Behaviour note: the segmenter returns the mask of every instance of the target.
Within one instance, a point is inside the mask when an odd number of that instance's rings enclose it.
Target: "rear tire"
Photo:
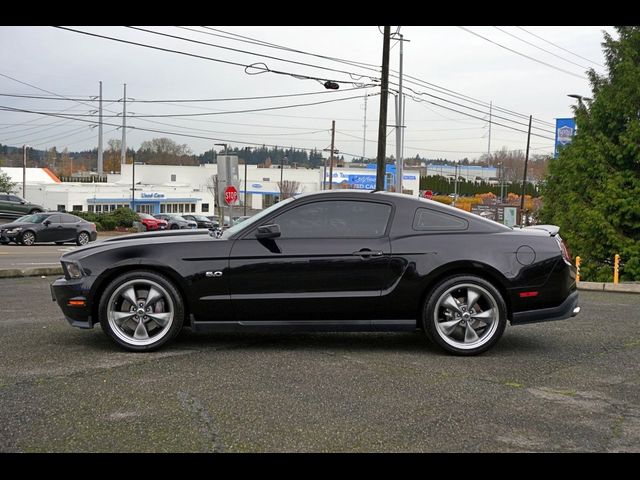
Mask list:
[[[429,339],[448,352],[457,355],[467,356],[480,354],[495,345],[502,336],[506,326],[507,310],[503,297],[493,284],[476,275],[457,275],[445,279],[436,286],[426,300],[423,309],[423,327]]]
[[[150,271],[141,270],[124,273],[112,281],[105,289],[99,301],[99,321],[104,332],[123,349],[138,352],[153,351],[170,342],[182,328],[185,314],[184,302],[173,282],[163,275]]]
[[[90,241],[90,237],[88,233],[86,232],[80,232],[77,237],[76,242],[77,246],[82,246],[88,244]]]

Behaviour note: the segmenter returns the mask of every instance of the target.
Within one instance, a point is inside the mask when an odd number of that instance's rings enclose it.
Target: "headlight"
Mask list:
[[[21,231],[22,229],[21,227],[17,227],[9,230],[6,230],[6,233],[11,234],[17,233]]]
[[[70,279],[75,279],[79,278],[83,276],[83,272],[82,269],[78,263],[68,262],[62,262],[63,266],[65,269]]]

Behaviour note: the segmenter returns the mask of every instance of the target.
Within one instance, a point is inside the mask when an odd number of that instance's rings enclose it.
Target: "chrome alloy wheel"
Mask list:
[[[113,333],[120,339],[128,344],[136,346],[145,346],[156,342],[163,338],[169,331],[174,321],[175,310],[173,302],[167,290],[154,281],[146,279],[135,279],[126,282],[119,286],[110,296],[107,306],[107,319]]]
[[[22,243],[27,246],[31,246],[34,245],[36,239],[34,233],[30,231],[27,231],[22,234],[21,240],[21,244]]]
[[[90,238],[88,234],[85,232],[81,232],[78,236],[77,243],[82,246],[83,245],[87,245],[85,244],[89,243]]]
[[[468,283],[462,283],[453,286],[445,291],[438,299],[433,314],[437,332],[446,343],[458,349],[467,350],[475,349],[483,345],[492,339],[498,327],[500,313],[496,299],[489,291],[479,285]]]

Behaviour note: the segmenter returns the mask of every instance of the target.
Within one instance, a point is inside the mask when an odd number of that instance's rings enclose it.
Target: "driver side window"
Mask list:
[[[280,225],[281,238],[338,238],[361,237],[379,237],[384,235],[391,212],[391,206],[387,204],[374,202],[337,200],[339,201],[319,201],[299,206],[276,217],[272,222]]]

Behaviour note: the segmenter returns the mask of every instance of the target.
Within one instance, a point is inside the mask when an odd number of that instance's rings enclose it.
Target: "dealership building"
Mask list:
[[[120,207],[130,207],[136,211],[153,214],[162,213],[190,213],[210,215],[214,214],[213,180],[217,173],[217,164],[205,164],[198,166],[159,165],[123,164],[121,174],[108,174],[105,182],[92,182],[89,176],[86,181],[72,182],[62,182],[47,168],[32,168],[0,167],[0,171],[8,174],[11,180],[16,183],[16,193],[25,197],[28,201],[41,205],[50,210],[71,211],[108,212]],[[296,193],[308,193],[328,189],[331,183],[334,189],[343,188],[369,190],[375,189],[376,175],[375,164],[365,167],[333,168],[331,182],[328,169],[288,168],[279,169],[277,165],[266,168],[250,165],[239,165],[238,180],[235,185],[239,193],[240,203],[253,210],[261,210],[278,201],[280,194],[278,185],[281,180],[292,182]],[[403,189],[406,194],[419,195],[420,170],[405,169],[403,173]],[[395,181],[395,167],[388,164],[384,185],[393,185]],[[23,173],[26,177],[26,193],[22,193]]]

